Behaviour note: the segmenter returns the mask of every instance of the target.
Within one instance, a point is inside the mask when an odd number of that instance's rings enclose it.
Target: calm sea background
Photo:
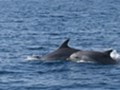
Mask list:
[[[64,62],[63,61],[55,62],[28,61],[25,58],[32,55],[43,55],[48,53],[54,50],[67,38],[71,38],[69,45],[72,47],[81,49],[86,50],[102,50],[112,48],[120,52],[120,0],[0,0],[0,90],[120,90],[120,64],[114,65],[103,65],[86,63]]]

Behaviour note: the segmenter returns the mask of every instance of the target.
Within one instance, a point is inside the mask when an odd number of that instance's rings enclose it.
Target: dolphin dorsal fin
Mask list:
[[[103,53],[106,53],[108,55],[110,55],[113,50],[111,49],[112,50],[108,50]]]
[[[64,41],[59,48],[68,48],[68,46],[69,48],[68,43],[70,39],[68,39]]]

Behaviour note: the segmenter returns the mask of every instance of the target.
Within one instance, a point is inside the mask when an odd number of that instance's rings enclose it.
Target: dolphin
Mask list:
[[[69,39],[65,40],[59,47],[59,48],[52,52],[46,55],[41,57],[40,59],[43,60],[66,60],[69,56],[70,58],[70,55],[81,50],[73,48],[69,46],[68,47],[68,42],[71,40]]]
[[[70,56],[68,59],[68,60],[75,61],[79,61],[90,62],[88,61],[93,62],[94,62],[102,64],[115,64],[118,62],[112,58],[111,57],[110,55],[113,50],[108,50],[103,52],[95,51],[80,51],[76,52],[71,55]]]

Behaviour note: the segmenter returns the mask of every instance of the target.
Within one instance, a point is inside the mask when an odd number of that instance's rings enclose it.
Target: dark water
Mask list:
[[[0,90],[120,90],[120,64],[114,65],[105,65],[81,63],[67,62],[50,62],[30,61],[26,61],[24,57],[31,55],[43,55],[52,51],[56,49],[66,38],[70,38],[71,40],[69,44],[73,47],[88,50],[94,49],[95,50],[101,50],[105,49],[112,48],[120,52],[120,0],[0,0]]]

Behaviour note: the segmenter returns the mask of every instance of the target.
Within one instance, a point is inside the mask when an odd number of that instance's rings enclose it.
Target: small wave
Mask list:
[[[14,74],[19,73],[21,72],[14,71],[10,71],[4,70],[6,71],[0,71],[0,75],[7,74]]]
[[[28,50],[39,50],[46,49],[44,47],[28,47]]]

